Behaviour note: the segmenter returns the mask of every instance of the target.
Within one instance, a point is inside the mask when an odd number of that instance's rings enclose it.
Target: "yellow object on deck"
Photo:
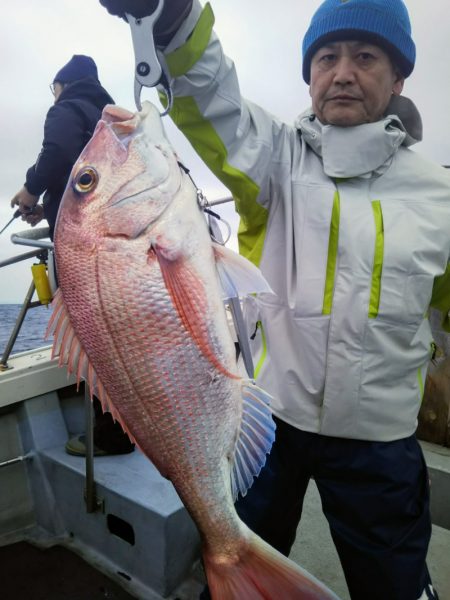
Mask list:
[[[32,272],[33,279],[38,297],[41,304],[45,305],[49,304],[52,299],[52,293],[51,291],[47,273],[47,267],[43,262],[38,264],[33,264],[31,268]]]

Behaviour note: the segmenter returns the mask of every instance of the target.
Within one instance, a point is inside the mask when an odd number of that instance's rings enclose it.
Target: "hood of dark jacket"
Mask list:
[[[85,100],[93,104],[101,111],[106,104],[114,104],[114,101],[107,91],[102,86],[98,80],[92,77],[88,77],[71,83],[65,86],[56,103],[63,102],[67,100]]]

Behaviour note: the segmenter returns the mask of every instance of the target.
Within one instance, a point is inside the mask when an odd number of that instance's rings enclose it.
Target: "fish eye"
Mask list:
[[[73,185],[76,192],[82,193],[86,193],[92,191],[96,186],[98,182],[99,177],[96,171],[93,167],[85,167],[77,174],[74,180]]]

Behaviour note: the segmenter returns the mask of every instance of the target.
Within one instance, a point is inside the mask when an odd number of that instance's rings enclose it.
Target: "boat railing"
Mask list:
[[[48,239],[49,235],[49,227],[40,227],[42,228],[31,229],[15,233],[11,235],[11,243],[18,245],[30,246],[43,249],[53,250],[53,242]]]
[[[33,258],[38,259],[39,264],[46,265],[49,271],[49,285],[53,292],[56,288],[54,272],[53,249],[53,243],[47,239],[49,234],[49,227],[43,227],[16,233],[11,236],[12,243],[19,245],[29,246],[34,248],[34,250],[14,256],[0,262],[0,268],[21,262]],[[28,310],[42,305],[41,300],[33,301],[33,297],[36,290],[35,282],[33,277],[11,333],[4,350],[0,359],[0,371],[8,369],[8,361],[22,326]]]

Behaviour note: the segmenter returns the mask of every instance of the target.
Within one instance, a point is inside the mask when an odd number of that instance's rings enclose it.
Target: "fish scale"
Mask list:
[[[76,162],[62,200],[55,229],[55,253],[59,284],[49,330],[55,333],[53,353],[80,378],[86,378],[91,391],[114,416],[165,477],[169,478],[196,524],[202,537],[204,565],[214,600],[327,599],[335,597],[323,585],[263,542],[240,521],[233,504],[238,493],[245,494],[263,465],[274,438],[275,427],[268,404],[271,398],[251,381],[241,379],[222,299],[253,293],[272,292],[256,267],[241,257],[212,243],[203,214],[198,207],[196,190],[186,173],[179,168],[178,158],[166,138],[158,111],[149,103],[145,103],[141,112],[134,114],[115,106],[106,107],[92,138]]]
[[[192,366],[197,364],[200,372],[207,370],[208,364],[196,347],[189,343],[189,336],[180,325],[179,319],[168,299],[160,273],[156,271],[159,281],[135,270],[133,274],[137,281],[148,281],[154,293],[151,313],[134,320],[126,319],[122,325],[117,317],[124,312],[122,306],[129,305],[137,307],[142,305],[139,286],[132,297],[117,297],[116,272],[122,272],[120,263],[105,260],[96,267],[103,272],[107,286],[102,286],[100,296],[102,303],[111,307],[108,313],[102,312],[100,302],[94,314],[109,317],[109,322],[101,322],[97,316],[93,323],[86,323],[82,317],[78,319],[89,332],[95,327],[97,331],[96,342],[103,350],[102,355],[113,355],[113,347],[104,352],[112,340],[111,333],[115,332],[121,341],[120,356],[114,361],[107,360],[104,365],[93,362],[98,376],[106,380],[115,380],[117,385],[122,381],[116,370],[112,371],[110,364],[121,364],[120,374],[128,371],[126,364],[133,365],[136,394],[127,393],[127,383],[118,386],[118,393],[124,396],[120,411],[122,418],[127,422],[133,420],[146,422],[145,436],[154,439],[155,433],[151,428],[146,418],[147,410],[137,402],[139,397],[146,397],[153,414],[167,409],[168,398],[177,400],[168,414],[174,418],[163,422],[166,430],[164,454],[169,456],[180,455],[179,444],[187,437],[189,425],[205,413],[201,404],[202,396],[196,395],[196,385],[191,383],[185,394],[189,401],[189,414],[183,413],[179,391],[183,381],[197,381],[198,392],[203,386],[200,378],[193,377]],[[143,330],[146,332],[145,347],[133,343]],[[203,438],[203,432],[196,426],[190,433],[191,437]],[[177,353],[176,359],[170,355],[174,345],[183,348],[183,354]],[[217,414],[217,407],[210,403],[211,414]],[[226,397],[219,401],[223,409]],[[133,432],[134,437],[142,447],[137,434]],[[122,283],[121,290],[131,289]],[[97,357],[96,349],[89,353]],[[151,368],[156,358],[157,368]],[[74,318],[75,329],[80,326]],[[180,426],[180,415],[185,417]],[[80,282],[83,288],[87,282]],[[156,354],[151,348],[157,348]],[[126,330],[119,327],[126,325]],[[156,376],[148,375],[154,372]],[[219,440],[214,440],[214,446]],[[185,436],[180,435],[184,430]]]

